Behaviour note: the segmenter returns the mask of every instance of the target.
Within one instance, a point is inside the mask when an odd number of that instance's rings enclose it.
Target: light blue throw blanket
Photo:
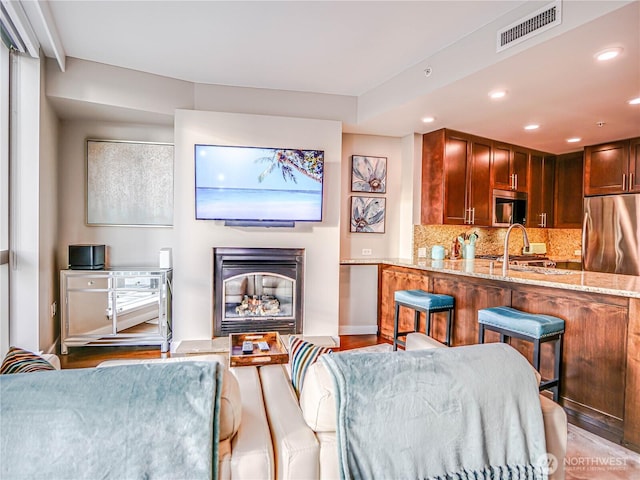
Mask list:
[[[320,359],[332,374],[336,388],[338,449],[341,477],[351,479],[547,479],[542,461],[546,452],[543,422],[535,373],[525,358],[508,345],[496,343],[463,347],[401,352],[324,355]]]
[[[0,479],[217,479],[220,393],[222,384],[222,365],[211,362],[181,362],[174,363],[138,364],[108,368],[53,371],[0,376]]]

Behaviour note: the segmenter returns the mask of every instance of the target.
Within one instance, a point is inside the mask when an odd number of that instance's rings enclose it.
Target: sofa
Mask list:
[[[308,368],[299,400],[291,386],[286,365],[269,365],[261,367],[259,371],[263,395],[273,440],[277,479],[334,479],[340,477],[339,470],[336,428],[335,388],[332,380],[323,364],[317,361]],[[540,405],[542,412],[547,450],[554,457],[554,464],[550,466],[550,480],[564,480],[564,459],[566,454],[567,436],[567,418],[563,409],[544,395],[540,395]],[[406,351],[448,347],[421,333],[412,333],[407,336]]]
[[[159,359],[104,361],[96,368],[60,370],[59,358],[54,355],[41,355],[21,351],[13,354],[15,363],[0,378],[0,478],[142,478],[209,478],[274,479],[275,467],[271,437],[257,367],[227,369],[228,357],[219,355],[205,355]],[[206,380],[214,377],[218,386],[211,387]],[[219,461],[215,467],[211,461],[216,455]],[[207,403],[213,395],[217,400]],[[212,410],[220,412],[213,417]],[[210,440],[217,437],[215,445]]]
[[[322,361],[308,366],[300,394],[293,388],[289,365],[270,365],[227,368],[228,357],[219,355],[198,355],[148,360],[112,360],[101,363],[98,368],[126,368],[124,365],[190,362],[212,362],[223,366],[221,374],[220,410],[217,472],[220,479],[331,479],[340,477],[336,428],[335,387]],[[567,420],[563,408],[541,394],[540,403],[544,425],[544,434],[548,452],[552,454],[557,462],[549,479],[560,480],[564,478],[563,462],[566,453],[567,433]],[[422,334],[414,333],[407,336],[406,351],[448,347]],[[64,448],[57,448],[58,456],[70,455]],[[41,375],[45,378],[46,372],[24,375]],[[184,478],[195,478],[187,471]],[[59,437],[64,443],[64,434]],[[53,357],[53,364],[59,368]]]

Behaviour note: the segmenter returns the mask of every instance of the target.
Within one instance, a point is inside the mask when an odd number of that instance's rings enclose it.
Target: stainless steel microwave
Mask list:
[[[521,192],[493,189],[493,217],[492,226],[507,227],[515,223],[519,223],[525,225],[526,221],[527,201],[527,193]]]

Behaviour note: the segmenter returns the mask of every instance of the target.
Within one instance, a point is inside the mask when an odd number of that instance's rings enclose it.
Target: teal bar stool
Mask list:
[[[565,328],[565,323],[563,319],[548,315],[528,313],[507,306],[500,306],[478,310],[479,334],[479,343],[484,343],[484,330],[491,330],[499,333],[501,342],[506,343],[510,337],[516,338],[532,342],[534,347],[533,358],[533,365],[536,370],[540,371],[540,348],[542,343],[555,341],[554,360],[554,378],[541,382],[539,388],[540,392],[548,389],[552,391],[554,401],[558,402],[561,383],[561,378],[563,343],[563,336]]]
[[[453,297],[448,295],[428,293],[422,290],[400,290],[394,292],[395,310],[393,344],[393,351],[397,350],[398,345],[405,346],[405,341],[398,338],[414,332],[418,332],[421,312],[426,313],[426,323],[425,334],[431,336],[431,314],[439,312],[447,312],[446,339],[444,343],[449,346],[451,342],[451,334],[455,301]],[[414,330],[410,331],[399,331],[399,315],[400,307],[410,308],[414,310]]]

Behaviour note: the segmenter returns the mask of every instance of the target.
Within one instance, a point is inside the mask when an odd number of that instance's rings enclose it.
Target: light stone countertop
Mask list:
[[[612,295],[623,297],[640,298],[640,277],[636,276],[561,269],[537,269],[530,267],[526,270],[521,270],[522,266],[510,265],[509,270],[506,277],[502,275],[502,262],[479,259],[469,260],[440,260],[422,259],[415,261],[408,259],[388,259],[361,258],[357,259],[342,259],[340,265],[373,265],[384,264],[417,269],[427,271],[451,274],[530,285],[534,285],[569,290]]]

